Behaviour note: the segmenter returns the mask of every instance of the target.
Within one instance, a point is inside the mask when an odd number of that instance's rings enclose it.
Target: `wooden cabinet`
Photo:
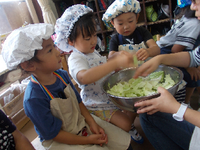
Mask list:
[[[141,10],[140,15],[137,26],[143,26],[149,30],[150,30],[151,33],[151,28],[156,25],[166,24],[169,28],[171,27],[173,18],[172,4],[171,0],[140,0],[140,2]],[[146,8],[148,6],[153,5],[155,11],[157,14],[160,8],[161,4],[163,4],[168,5],[169,9],[169,16],[163,19],[158,20],[153,22],[154,21],[150,21],[147,19]],[[101,30],[97,32],[97,33],[102,35],[103,41],[105,44],[105,48],[108,49],[108,44],[107,35],[108,37],[110,33],[111,35],[114,30],[112,29],[107,29],[103,22],[102,21],[102,17],[106,10],[100,10],[100,8],[98,4],[98,0],[93,0],[95,1],[96,11],[97,12],[94,12],[98,18],[100,24]]]

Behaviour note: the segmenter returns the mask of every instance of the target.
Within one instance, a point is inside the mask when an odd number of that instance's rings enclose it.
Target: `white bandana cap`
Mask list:
[[[21,28],[16,29],[10,33],[10,34],[6,39],[3,45],[2,46],[2,51],[1,53],[4,60],[6,64],[8,69],[15,69],[21,63],[31,59],[33,57],[34,57],[35,50],[39,50],[43,49],[42,45],[43,41],[43,39],[47,40],[50,38],[54,31],[54,26],[50,24],[38,23],[40,24],[30,24],[24,27],[19,27]]]
[[[113,19],[122,14],[122,13],[133,12],[137,14],[141,11],[140,3],[136,0],[115,0],[108,8],[104,14],[103,15],[102,21],[103,20],[106,25],[108,23],[106,22],[110,22]]]
[[[81,4],[76,4],[78,5],[74,5],[66,9],[62,16],[58,19],[57,19],[55,27],[55,32],[57,36],[56,40],[55,41],[56,46],[63,51],[68,52],[73,51],[71,50],[75,49],[74,47],[69,45],[68,42],[68,38],[75,24],[79,19],[82,16],[90,12],[92,12],[94,11],[90,8],[86,6]]]

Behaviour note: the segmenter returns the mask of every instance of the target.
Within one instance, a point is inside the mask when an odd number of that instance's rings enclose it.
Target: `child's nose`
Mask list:
[[[130,27],[128,26],[130,25],[126,24],[124,25],[124,29],[126,29]]]
[[[93,37],[92,40],[92,44],[98,43],[97,42],[97,37]]]

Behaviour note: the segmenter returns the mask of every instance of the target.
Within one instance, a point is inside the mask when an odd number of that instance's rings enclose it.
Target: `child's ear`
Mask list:
[[[114,21],[112,20],[110,21],[114,28]]]
[[[137,15],[136,13],[136,19],[138,23],[139,16],[139,12]]]
[[[24,61],[26,62],[23,62],[20,64],[21,68],[25,70],[26,71],[31,72],[35,70],[36,68],[34,64],[28,61]]]
[[[70,39],[69,41],[69,37],[68,40],[69,45],[74,46],[74,41],[73,43]]]

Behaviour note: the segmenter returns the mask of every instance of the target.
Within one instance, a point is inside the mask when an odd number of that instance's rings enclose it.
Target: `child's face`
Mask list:
[[[76,49],[85,54],[92,53],[94,52],[97,42],[97,37],[96,33],[92,34],[94,35],[88,36],[83,37],[80,31],[79,34],[74,42],[70,42],[69,40],[69,44],[75,47]]]
[[[128,36],[132,34],[135,31],[138,17],[140,16],[132,12],[127,12],[129,13],[124,13],[117,17],[112,21],[111,22],[116,30],[117,30],[118,33],[124,36]]]
[[[43,49],[38,51],[37,54],[37,58],[42,62],[36,63],[35,63],[38,70],[42,72],[49,73],[50,73],[61,68],[61,61],[60,52],[56,49],[54,44],[51,38],[47,39],[49,40],[43,40],[43,44],[42,45]]]
[[[192,3],[190,7],[192,11],[193,9],[195,11],[195,15],[198,19],[199,21],[200,19],[200,0],[192,0]]]

